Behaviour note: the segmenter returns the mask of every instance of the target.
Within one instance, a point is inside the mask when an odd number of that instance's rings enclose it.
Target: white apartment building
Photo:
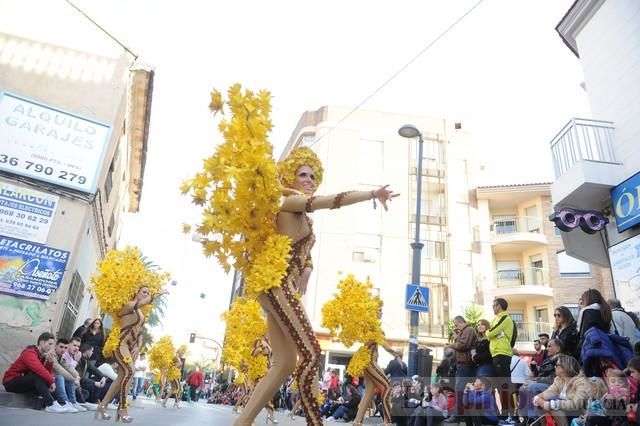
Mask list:
[[[153,76],[153,70],[137,61],[136,57],[91,22],[68,3],[63,1],[44,2],[31,0],[17,2],[2,0],[0,6],[0,178],[0,372],[27,346],[34,343],[40,333],[48,331],[67,338],[85,318],[99,316],[99,308],[87,289],[98,260],[117,244],[123,212],[137,212],[140,199],[147,147]]]
[[[612,268],[616,293],[626,308],[640,311],[640,303],[636,297],[640,287],[640,261],[637,248],[640,244],[638,222],[640,218],[640,148],[640,2],[633,0],[576,0],[555,28],[569,49],[580,59],[584,73],[584,86],[589,98],[593,119],[572,119],[550,142],[557,181],[551,186],[554,211],[566,208],[584,210],[603,211],[610,214],[605,236],[599,233],[589,234],[576,230],[562,234],[567,254],[592,264]],[[617,195],[610,193],[616,187]]]
[[[566,255],[560,235],[553,223],[549,222],[548,217],[551,211],[551,183],[486,186],[476,188],[477,208],[475,216],[477,221],[474,231],[474,269],[476,273],[476,303],[484,308],[487,318],[493,317],[491,304],[494,298],[501,297],[509,302],[508,311],[518,327],[517,348],[522,351],[534,350],[532,344],[540,332],[551,334],[554,324],[553,312],[556,307],[562,305],[567,306],[578,319],[578,297],[585,289],[594,288],[604,291],[611,285],[609,270],[591,265]]]
[[[424,135],[421,229],[422,252],[421,283],[430,289],[430,310],[428,314],[420,314],[419,339],[421,344],[440,346],[447,340],[447,320],[474,302],[472,260],[472,235],[467,150],[470,137],[463,124],[444,119],[371,111],[358,110],[339,126],[334,125],[349,112],[346,108],[327,106],[302,114],[281,157],[285,157],[290,150],[301,145],[310,146],[319,156],[325,168],[324,182],[318,189],[318,194],[328,194],[351,190],[370,190],[386,183],[401,196],[391,202],[388,213],[368,202],[329,211],[318,211],[312,214],[317,241],[313,250],[314,270],[303,301],[324,353],[324,365],[343,369],[355,348],[346,348],[330,339],[326,329],[321,328],[321,308],[332,296],[342,274],[354,273],[360,280],[369,276],[384,302],[383,327],[388,339],[407,356],[409,313],[405,308],[405,285],[411,282],[411,243],[414,239],[417,173],[417,141],[405,139],[398,135],[398,130],[403,124],[410,123],[418,127]],[[386,363],[387,355],[381,353],[381,364]]]

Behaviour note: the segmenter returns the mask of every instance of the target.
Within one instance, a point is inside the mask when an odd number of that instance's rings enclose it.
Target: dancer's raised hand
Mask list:
[[[381,203],[386,212],[388,210],[387,201],[390,201],[400,195],[399,193],[394,193],[392,190],[388,189],[389,185],[385,185],[371,192],[377,200]]]

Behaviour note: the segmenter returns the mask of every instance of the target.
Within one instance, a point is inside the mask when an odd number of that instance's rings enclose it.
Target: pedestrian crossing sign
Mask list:
[[[407,284],[406,289],[405,303],[405,307],[407,310],[421,312],[428,312],[429,308],[429,288],[417,285],[411,284]]]

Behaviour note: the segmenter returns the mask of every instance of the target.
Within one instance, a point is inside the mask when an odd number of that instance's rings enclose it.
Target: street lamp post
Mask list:
[[[421,264],[421,252],[424,244],[420,242],[421,206],[422,184],[422,177],[423,137],[421,132],[413,124],[404,124],[398,131],[399,135],[405,138],[414,138],[418,137],[418,157],[417,186],[415,228],[415,235],[413,243],[411,245],[413,251],[411,284],[420,286]],[[418,333],[419,317],[418,311],[411,311],[410,314],[408,370],[410,376],[416,375],[417,365]]]

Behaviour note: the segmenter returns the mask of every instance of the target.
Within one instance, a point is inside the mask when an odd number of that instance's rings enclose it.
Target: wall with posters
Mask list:
[[[627,310],[636,312],[640,312],[640,299],[638,296],[640,293],[640,235],[637,235],[613,246],[609,248],[610,259],[614,282],[614,286],[617,298],[622,302],[622,306]]]

